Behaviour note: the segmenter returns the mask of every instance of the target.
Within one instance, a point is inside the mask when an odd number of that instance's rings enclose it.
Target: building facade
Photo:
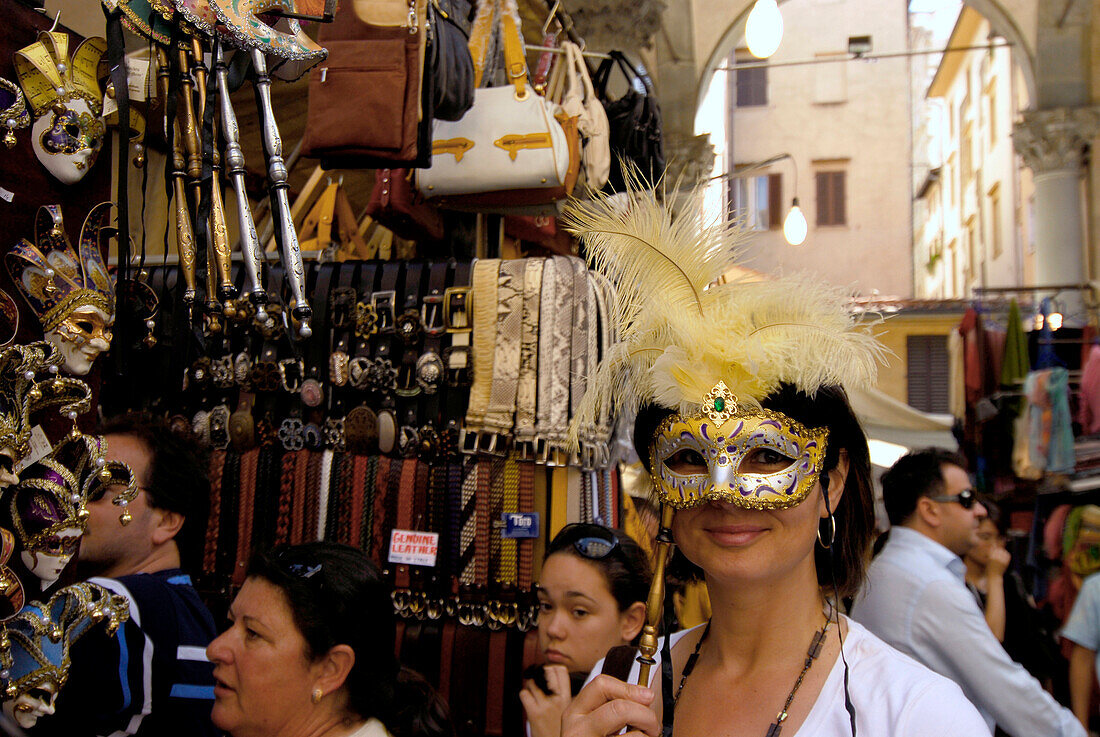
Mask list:
[[[1004,39],[994,34],[988,21],[969,6],[962,9],[946,47],[969,49],[944,54],[921,103],[924,113],[914,138],[929,144],[915,149],[915,170],[928,169],[914,201],[913,253],[916,296],[923,298],[955,299],[973,297],[975,289],[1019,286],[1035,283],[1034,190],[1031,173],[1013,146],[1011,127],[1028,104],[1026,88]]]

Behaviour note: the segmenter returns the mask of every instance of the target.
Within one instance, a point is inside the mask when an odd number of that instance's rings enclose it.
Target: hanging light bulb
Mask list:
[[[805,217],[800,208],[798,199],[796,196],[792,201],[792,206],[787,216],[784,221],[783,230],[785,238],[790,245],[796,246],[800,245],[805,241],[808,230],[808,225]]]
[[[776,0],[756,0],[747,20],[746,27],[746,41],[750,53],[757,58],[769,58],[778,48],[783,36],[783,20],[777,4]]]

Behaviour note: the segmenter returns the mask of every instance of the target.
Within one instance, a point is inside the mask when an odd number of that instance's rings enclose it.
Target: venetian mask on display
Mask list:
[[[39,318],[46,339],[60,350],[66,372],[78,376],[87,375],[97,357],[109,348],[115,310],[115,289],[100,252],[100,236],[110,219],[111,203],[101,203],[90,211],[81,229],[79,247],[74,251],[65,232],[60,206],[41,206],[36,221],[35,243],[21,239],[6,256],[6,263],[13,280]]]
[[[4,523],[15,531],[22,564],[34,580],[23,581],[26,586],[46,590],[54,584],[79,547],[80,539],[86,527],[88,501],[99,497],[110,488],[117,488],[113,502],[122,508],[121,519],[129,520],[127,505],[137,493],[131,470],[125,464],[105,461],[105,442],[99,437],[78,434],[67,437],[46,456],[24,469],[17,484],[7,494],[8,501],[3,510]]]
[[[69,36],[63,32],[41,32],[36,42],[15,52],[14,60],[17,76],[33,114],[32,145],[37,158],[52,175],[64,184],[73,184],[83,178],[94,163],[102,147],[106,133],[106,126],[102,116],[102,95],[98,80],[98,65],[107,48],[105,39],[94,37],[82,41],[69,59]]]
[[[24,729],[30,729],[34,727],[41,716],[54,714],[54,704],[58,690],[57,684],[50,680],[45,679],[37,686],[22,693],[13,700],[5,702],[3,706],[3,713]]]
[[[41,716],[53,713],[56,696],[67,680],[70,667],[70,650],[72,645],[96,626],[103,626],[110,635],[129,618],[129,601],[96,584],[80,583],[61,589],[46,602],[32,602],[5,624],[5,630],[0,639],[0,660],[3,666],[3,713],[25,729],[33,728]]]

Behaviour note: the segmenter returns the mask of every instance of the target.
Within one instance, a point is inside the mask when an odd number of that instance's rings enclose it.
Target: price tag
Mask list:
[[[436,563],[439,544],[439,533],[413,531],[393,529],[391,535],[388,557],[389,563],[434,567]]]
[[[501,534],[503,538],[520,539],[539,538],[539,513],[503,513],[502,517],[504,524],[504,528]]]
[[[14,466],[13,470],[18,474],[27,467],[41,459],[51,452],[52,447],[44,431],[40,425],[36,425],[32,427],[29,443],[29,451],[26,457]]]

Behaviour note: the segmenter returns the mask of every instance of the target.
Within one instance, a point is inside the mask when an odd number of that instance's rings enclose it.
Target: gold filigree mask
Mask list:
[[[711,501],[720,501],[751,509],[784,509],[800,504],[813,488],[823,468],[828,436],[828,428],[812,429],[781,413],[765,409],[741,409],[723,383],[719,383],[705,399],[702,413],[694,416],[670,415],[658,427],[651,445],[652,475],[660,502],[681,510]]]

